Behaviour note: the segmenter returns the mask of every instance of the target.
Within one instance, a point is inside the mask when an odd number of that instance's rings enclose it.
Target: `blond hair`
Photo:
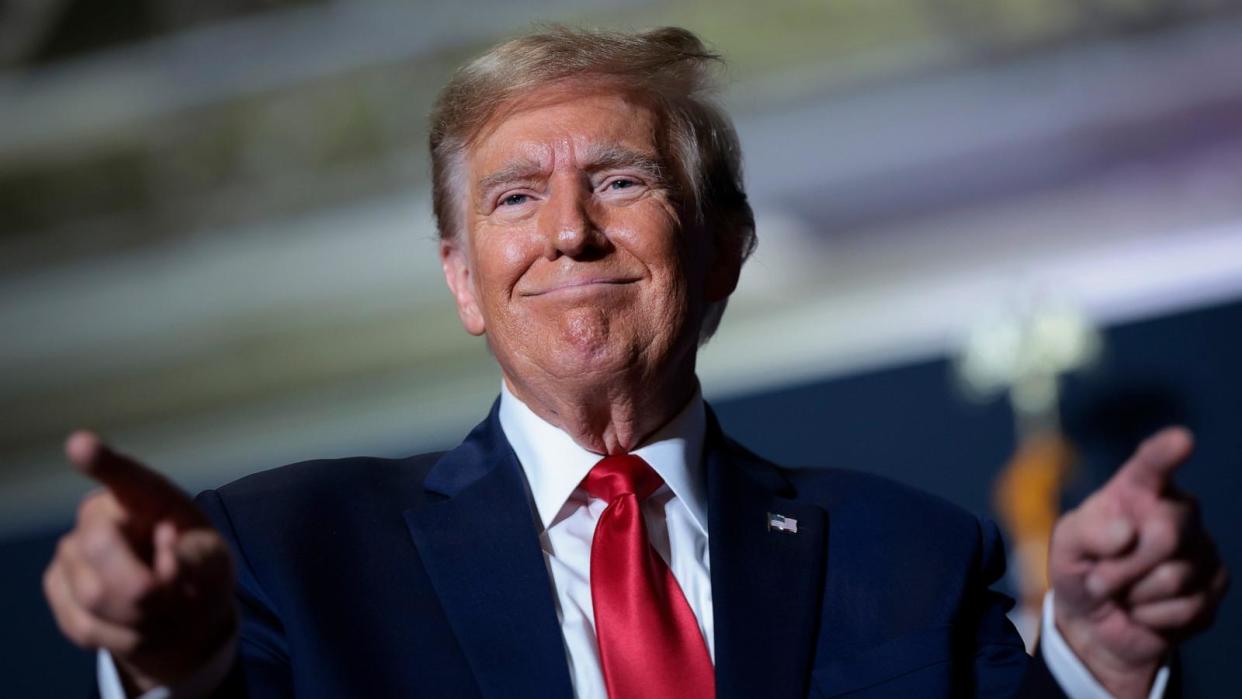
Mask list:
[[[521,97],[548,86],[590,79],[645,98],[655,109],[663,127],[662,137],[674,176],[671,183],[682,213],[697,227],[713,235],[717,252],[740,265],[756,247],[753,215],[743,187],[740,146],[730,118],[710,98],[716,87],[713,70],[723,62],[688,30],[670,27],[635,33],[590,30],[556,26],[502,43],[460,68],[439,95],[431,114],[429,142],[432,162],[433,208],[441,240],[459,237],[467,193],[464,186],[466,151],[486,124]],[[706,312],[700,337],[705,341],[714,331],[725,306],[722,301]]]

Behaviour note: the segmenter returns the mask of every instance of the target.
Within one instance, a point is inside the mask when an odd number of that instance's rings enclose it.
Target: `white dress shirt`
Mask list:
[[[590,548],[596,524],[608,502],[590,496],[579,484],[603,455],[586,450],[560,429],[544,421],[504,387],[499,410],[500,424],[524,471],[542,529],[539,539],[554,588],[557,611],[563,634],[575,695],[581,699],[607,699],[597,646],[590,583]],[[693,611],[714,663],[714,648],[705,484],[701,458],[706,425],[705,406],[697,393],[676,417],[632,453],[644,459],[665,483],[643,502],[642,509],[650,541],[669,567]]]
[[[551,580],[575,694],[580,699],[607,699],[596,643],[590,584],[590,548],[596,522],[608,503],[588,495],[579,483],[602,456],[580,447],[567,433],[541,419],[502,385],[499,420],[525,474],[531,499],[542,527],[539,538]],[[697,620],[711,658],[715,660],[705,484],[702,455],[706,426],[705,406],[698,392],[680,413],[633,453],[643,458],[666,482],[641,505],[651,543],[670,568]],[[1053,615],[1053,597],[1050,591],[1044,600],[1041,652],[1049,670],[1069,699],[1112,699],[1056,630]],[[232,645],[218,653],[181,687],[152,689],[138,699],[200,699],[223,681],[234,653]],[[126,699],[112,656],[101,650],[98,655],[98,677],[101,699]],[[1157,674],[1148,699],[1163,698],[1169,672],[1167,664]]]
[[[1045,663],[1053,677],[1071,699],[1113,699],[1112,695],[1100,684],[1076,655],[1056,628],[1054,613],[1054,593],[1050,590],[1045,595],[1042,611],[1042,626],[1040,646]],[[1170,672],[1167,662],[1157,672],[1147,699],[1161,699],[1164,695]]]

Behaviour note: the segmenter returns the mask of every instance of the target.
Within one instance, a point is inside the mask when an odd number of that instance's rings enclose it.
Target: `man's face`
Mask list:
[[[662,372],[691,368],[704,304],[727,296],[733,284],[707,281],[712,248],[704,235],[685,232],[673,199],[670,162],[659,147],[657,114],[643,104],[616,93],[549,88],[533,94],[484,130],[466,156],[468,203],[463,217],[466,239],[446,242],[441,249],[444,270],[467,331],[486,335],[505,375],[521,383],[549,378],[606,386],[609,379],[663,379]]]

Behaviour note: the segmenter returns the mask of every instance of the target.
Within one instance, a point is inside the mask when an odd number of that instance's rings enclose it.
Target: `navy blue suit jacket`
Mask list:
[[[333,697],[572,697],[567,658],[524,476],[499,424],[496,409],[453,451],[395,460],[366,458],[305,462],[257,474],[199,496],[198,500],[235,549],[242,620],[239,654],[221,695]],[[718,696],[723,697],[925,697],[1059,695],[1039,661],[1032,663],[1005,613],[1011,601],[988,588],[1003,572],[1003,549],[995,527],[941,500],[879,478],[835,469],[789,470],[768,462],[728,439],[710,416],[705,451]],[[767,528],[768,512],[797,519],[797,534]]]

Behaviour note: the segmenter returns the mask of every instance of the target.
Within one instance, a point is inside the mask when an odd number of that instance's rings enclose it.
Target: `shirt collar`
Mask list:
[[[510,392],[502,381],[499,415],[500,424],[525,473],[540,521],[546,530],[590,470],[604,456],[583,448],[565,432],[544,420]],[[632,453],[641,457],[659,474],[671,491],[685,506],[696,524],[705,536],[707,531],[705,482],[702,476],[702,455],[706,424],[705,405],[698,390],[682,410]]]

